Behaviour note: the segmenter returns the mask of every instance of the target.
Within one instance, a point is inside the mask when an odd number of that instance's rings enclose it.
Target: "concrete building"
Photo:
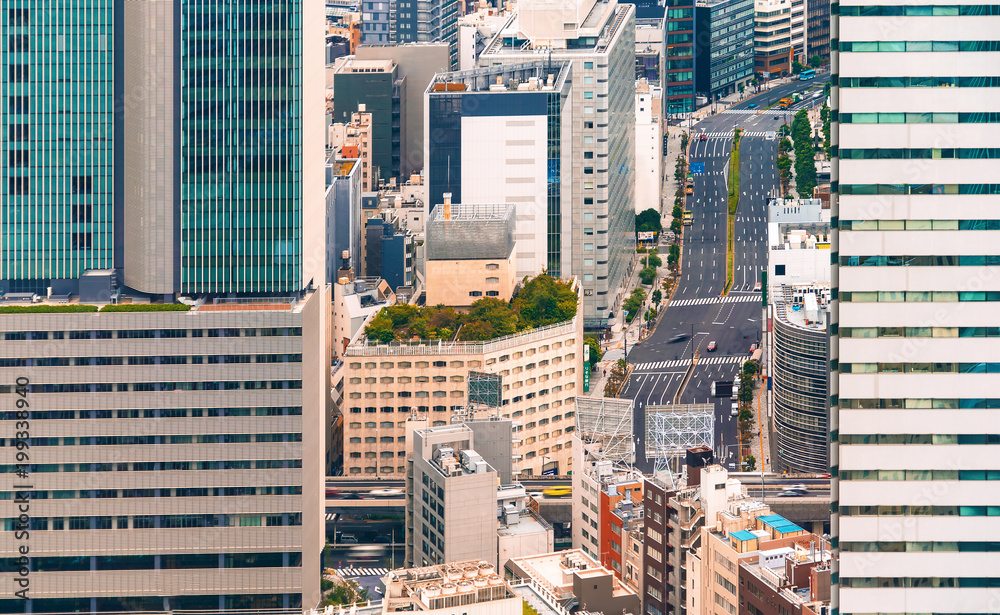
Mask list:
[[[644,77],[636,83],[636,93],[635,158],[636,162],[635,209],[637,213],[649,208],[659,210],[662,199],[662,168],[663,164],[662,147],[663,136],[662,109],[662,89],[650,84]]]
[[[771,199],[768,205],[768,286],[775,290],[782,285],[798,286],[813,284],[830,285],[830,246],[831,230],[829,209],[823,209],[821,199],[779,199]]]
[[[372,114],[371,141],[371,162],[373,169],[373,186],[379,186],[379,180],[387,181],[401,175],[401,156],[406,147],[406,131],[407,117],[405,104],[407,80],[399,74],[398,66],[391,60],[361,60],[353,55],[338,59],[334,69],[334,103],[333,122],[347,124],[358,110]]]
[[[458,24],[459,38],[458,48],[459,58],[458,71],[469,71],[478,67],[478,56],[507,20],[509,15],[503,7],[495,7],[489,4],[484,0],[479,0],[479,6],[459,18]]]
[[[636,615],[642,612],[639,597],[634,590],[625,585],[611,572],[581,550],[572,550],[511,559],[508,563],[507,571],[518,579],[529,579],[541,586],[563,604],[578,607],[580,611]]]
[[[326,208],[326,283],[335,283],[338,277],[337,271],[344,263],[344,252],[348,255],[349,262],[356,262],[361,252],[361,233],[360,220],[361,216],[362,172],[362,165],[358,159],[346,159],[329,158],[326,165],[327,175]]]
[[[364,45],[358,48],[356,56],[358,60],[392,60],[397,66],[399,78],[403,79],[414,89],[401,100],[405,110],[406,122],[402,128],[404,136],[401,142],[400,161],[401,181],[424,168],[425,100],[421,93],[423,89],[432,79],[435,74],[453,69],[451,62],[451,45],[445,42],[422,42]]]
[[[759,78],[765,81],[772,78],[777,78],[790,74],[794,57],[791,32],[792,10],[792,0],[755,0],[754,52],[755,56],[754,69]]]
[[[390,5],[393,33],[395,37],[393,42],[398,44],[413,43],[446,43],[449,49],[449,65],[444,69],[455,70],[458,66],[458,19],[464,8],[462,0],[431,0],[424,2],[414,2],[410,0],[390,0]]]
[[[496,498],[499,481],[497,473],[482,456],[474,450],[475,440],[472,430],[462,425],[454,425],[413,430],[412,478],[407,472],[407,508],[406,561],[408,566],[419,566],[471,559],[485,560],[495,566],[497,558],[497,529]]]
[[[754,75],[754,0],[697,0],[695,10],[695,30],[698,34],[695,46],[696,69],[695,80],[696,93],[711,102],[739,91]]]
[[[670,560],[676,538],[670,530],[669,518],[677,513],[670,506],[669,501],[675,492],[672,482],[668,477],[659,474],[651,477],[646,477],[642,492],[644,516],[642,535],[642,556],[640,567],[643,609],[648,615],[666,615],[674,612],[671,599],[676,590],[677,585],[676,576],[679,571]]]
[[[402,227],[401,220],[390,211],[383,211],[380,215],[369,218],[365,221],[366,246],[365,251],[365,272],[368,277],[378,277],[386,281],[394,291],[402,287],[410,287],[414,284],[415,258],[415,247],[412,233]]]
[[[667,113],[671,115],[694,112],[695,108],[695,0],[667,0],[666,75],[665,89]]]
[[[362,0],[361,4],[362,12],[361,43],[365,45],[380,44],[388,44],[392,42],[391,16],[391,0],[377,1]]]
[[[829,609],[832,554],[830,547],[823,539],[810,534],[808,547],[804,540],[793,542],[790,546],[766,549],[766,543],[761,545],[757,552],[760,556],[741,559],[739,566],[739,577],[740,615],[801,615],[826,613]]]
[[[427,615],[451,615],[459,609],[469,615],[521,615],[523,607],[522,599],[497,571],[493,564],[482,560],[471,560],[424,567],[393,570],[385,577],[385,596],[382,602],[382,615],[393,613],[423,613]]]
[[[493,297],[508,302],[512,298],[519,278],[514,258],[515,250],[514,232],[515,210],[513,205],[454,205],[450,203],[450,194],[445,194],[445,203],[433,210],[427,227],[426,252],[426,304],[468,307],[482,297]]]
[[[35,304],[43,313],[5,313],[0,319],[5,342],[0,348],[4,392],[13,395],[15,382],[22,382],[31,409],[24,412],[33,442],[25,483],[30,485],[30,543],[16,540],[10,530],[11,550],[18,544],[30,548],[30,577],[6,567],[0,577],[12,589],[18,578],[30,578],[29,601],[5,595],[0,606],[6,612],[97,612],[136,609],[159,612],[175,609],[299,608],[318,603],[320,554],[324,531],[321,485],[326,473],[330,394],[329,290],[318,290],[293,299],[202,302],[187,311],[164,311],[133,304],[131,312],[86,310],[85,304]],[[17,519],[7,518],[7,530],[15,529]]]
[[[564,264],[572,261],[572,208],[575,186],[568,173],[572,168],[572,151],[567,145],[572,142],[573,122],[571,99],[570,62],[535,62],[487,67],[465,72],[435,74],[426,91],[428,113],[426,147],[428,198],[428,213],[444,202],[444,194],[451,194],[455,203],[510,203],[516,208],[516,275],[518,279],[547,271],[556,277],[564,273]]]
[[[366,104],[358,104],[358,111],[350,115],[350,120],[346,123],[331,123],[329,131],[328,147],[340,158],[357,160],[360,170],[361,192],[371,192],[378,188],[378,173],[374,172],[372,158],[373,136],[373,114],[366,112]]]
[[[823,60],[828,61],[831,53],[830,29],[831,13],[830,2],[822,0],[806,0],[805,55],[805,60],[810,61],[816,55],[820,56]]]
[[[345,370],[344,387],[346,426],[344,432],[345,476],[399,476],[405,474],[406,437],[404,419],[412,415],[427,418],[430,427],[448,424],[454,412],[464,412],[469,407],[468,380],[471,371],[502,376],[501,416],[521,422],[516,428],[520,441],[522,475],[540,475],[544,466],[564,475],[571,469],[571,447],[564,444],[565,434],[574,431],[575,398],[582,393],[582,318],[579,309],[575,319],[485,342],[449,342],[427,341],[403,346],[369,343],[361,329],[344,352]],[[375,431],[362,427],[363,416],[379,415]]]
[[[652,19],[635,19],[636,68],[636,81],[645,79],[649,83],[663,88],[666,71],[666,17]],[[661,108],[661,118],[666,109]]]
[[[374,313],[389,305],[396,304],[396,297],[388,282],[379,278],[354,278],[351,271],[347,276],[342,270],[338,275],[338,281],[332,285],[333,291],[332,319],[333,325],[333,343],[334,355],[338,356],[345,351],[350,342],[362,328],[364,322]]]
[[[634,67],[635,63],[634,6],[593,0],[577,0],[563,7],[536,0],[522,0],[503,28],[480,55],[480,66],[520,64],[539,60],[542,53],[547,61],[572,61],[572,116],[574,120],[572,140],[561,145],[572,154],[571,171],[562,168],[562,190],[572,181],[571,234],[563,232],[561,243],[572,245],[572,259],[560,263],[559,275],[564,278],[576,277],[582,281],[585,326],[589,329],[608,329],[619,311],[624,285],[634,263],[635,125]]]
[[[997,269],[996,150],[997,130],[995,68],[1000,57],[994,45],[977,42],[995,32],[993,10],[984,4],[932,10],[952,17],[923,16],[926,10],[906,7],[902,10],[880,3],[842,6],[830,36],[842,46],[835,52],[831,71],[839,76],[832,90],[832,145],[837,151],[832,170],[835,263],[831,283],[839,292],[833,303],[831,328],[866,333],[850,338],[835,332],[831,341],[831,465],[837,469],[833,486],[833,536],[840,549],[832,609],[844,613],[918,609],[928,612],[989,610],[1000,574],[979,542],[992,531],[997,491],[979,480],[1000,470],[996,453],[997,375],[994,367],[1000,342],[993,334],[1000,323]]]

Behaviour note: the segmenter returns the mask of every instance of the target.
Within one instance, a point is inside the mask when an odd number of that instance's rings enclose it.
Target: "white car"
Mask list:
[[[399,497],[403,495],[402,490],[398,489],[376,489],[369,492],[372,497],[388,498]]]

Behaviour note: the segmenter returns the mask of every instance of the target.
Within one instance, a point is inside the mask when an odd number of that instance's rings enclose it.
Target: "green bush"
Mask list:
[[[22,306],[14,305],[10,305],[0,306],[0,314],[37,313],[74,313],[97,312],[99,307],[92,305],[71,304],[67,305],[26,305]]]
[[[656,267],[645,267],[639,271],[639,277],[642,283],[643,284],[648,285],[652,284],[655,279],[656,275]]]
[[[642,265],[649,267],[658,267],[662,265],[662,259],[658,255],[654,254],[650,254],[642,259]]]
[[[178,312],[185,311],[190,311],[191,306],[183,304],[121,304],[113,305],[109,304],[100,308],[100,312],[163,312],[174,311]]]

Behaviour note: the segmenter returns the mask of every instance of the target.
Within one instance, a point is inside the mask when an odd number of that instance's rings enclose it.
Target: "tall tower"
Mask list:
[[[903,6],[890,2],[833,4],[832,41],[837,41],[832,62],[833,208],[833,293],[831,418],[834,545],[839,544],[839,598],[835,590],[834,613],[989,612],[1000,610],[996,590],[1000,576],[987,537],[996,534],[994,516],[1000,515],[1000,495],[986,480],[1000,479],[1000,397],[997,393],[1000,350],[1000,211],[1000,161],[1000,88],[1000,52],[994,37],[1000,26],[995,6],[985,4]]]
[[[0,35],[5,52],[0,58],[3,99],[0,120],[3,147],[2,178],[0,182],[0,291],[44,293],[49,286],[57,294],[71,290],[73,282],[87,269],[114,268],[115,180],[115,144],[118,133],[114,118],[115,94],[115,60],[117,49],[114,0],[95,0],[72,10],[41,9],[37,3],[10,1],[0,2]]]
[[[321,203],[324,186],[323,96],[323,65],[322,7],[303,0],[257,4],[180,3],[176,2],[127,2],[124,8],[124,80],[127,92],[138,92],[124,104],[124,164],[125,285],[152,294],[195,293],[265,294],[291,292],[323,279],[322,207],[308,207],[311,202]]]

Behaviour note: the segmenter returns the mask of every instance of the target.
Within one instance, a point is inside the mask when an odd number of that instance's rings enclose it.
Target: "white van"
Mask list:
[[[739,413],[739,403],[734,401],[732,404],[732,416],[737,416]]]

